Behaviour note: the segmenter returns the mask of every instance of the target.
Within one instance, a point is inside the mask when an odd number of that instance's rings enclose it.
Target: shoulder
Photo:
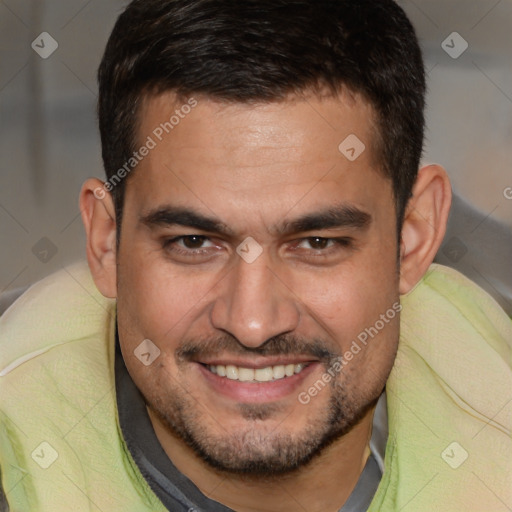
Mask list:
[[[429,340],[428,345],[440,350],[445,348],[447,339],[450,347],[457,348],[462,351],[466,351],[471,347],[480,353],[493,353],[508,366],[512,368],[512,321],[498,303],[485,291],[476,284],[456,270],[434,263],[415,288],[401,299],[402,307],[402,339],[405,343],[426,346],[420,340]]]
[[[108,325],[113,323],[115,312],[115,301],[102,296],[95,286],[86,263],[81,262],[64,268],[31,286],[4,314],[0,319],[0,376],[6,375],[20,365],[53,348],[86,338],[103,337]]]

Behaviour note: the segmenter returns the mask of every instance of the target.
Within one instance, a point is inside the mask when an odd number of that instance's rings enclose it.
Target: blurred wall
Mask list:
[[[125,2],[113,0],[0,0],[0,235],[1,245],[0,292],[26,285],[84,256],[84,236],[77,204],[81,184],[88,176],[103,176],[95,113],[97,91],[96,72],[107,37]],[[439,262],[459,268],[493,294],[508,311],[512,312],[512,50],[510,35],[512,24],[512,1],[508,0],[408,0],[399,2],[406,10],[417,29],[425,53],[429,84],[425,162],[440,162],[447,168],[458,196],[445,242],[437,258]]]

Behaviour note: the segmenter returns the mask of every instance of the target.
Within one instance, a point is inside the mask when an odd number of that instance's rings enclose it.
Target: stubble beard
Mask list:
[[[324,388],[321,393],[330,393],[327,405],[311,414],[304,405],[304,415],[307,419],[305,426],[298,432],[283,431],[287,428],[286,416],[277,426],[269,420],[280,415],[280,407],[276,404],[238,404],[237,412],[244,421],[245,427],[234,432],[229,432],[180,386],[175,385],[157,397],[146,397],[146,402],[174,438],[184,443],[210,467],[220,472],[257,479],[290,474],[306,466],[334,442],[351,431],[375,404],[382,390],[376,390],[366,399],[347,392],[339,378],[331,380],[329,387]],[[173,398],[164,401],[161,396]]]

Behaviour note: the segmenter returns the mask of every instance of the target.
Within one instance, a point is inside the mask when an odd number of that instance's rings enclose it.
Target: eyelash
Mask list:
[[[348,237],[331,238],[327,237],[307,237],[296,240],[296,245],[309,241],[326,241],[333,244],[324,249],[301,249],[315,253],[312,257],[317,257],[328,256],[334,251],[340,248],[349,249],[353,247],[353,240]],[[163,248],[168,251],[191,257],[198,256],[208,253],[211,247],[194,249],[183,249],[176,244],[186,239],[195,238],[202,239],[203,243],[207,241],[213,243],[209,237],[202,235],[182,235],[169,239],[165,239],[163,242]],[[291,251],[301,251],[300,247],[294,247]]]
[[[205,241],[211,241],[208,237],[201,235],[182,235],[174,238],[163,240],[163,248],[170,251],[175,252],[186,255],[197,255],[204,254],[209,248],[189,249],[183,249],[176,245],[179,242],[189,238],[199,238]]]
[[[331,249],[335,249],[334,245],[335,246],[340,246],[344,248],[349,248],[352,244],[352,240],[347,237],[332,238],[326,237],[318,237],[312,236],[314,237],[307,237],[299,240],[298,243],[299,244],[303,242],[320,241],[329,243],[332,242],[331,248],[321,249],[315,249],[311,248],[311,250],[320,252],[325,253]]]

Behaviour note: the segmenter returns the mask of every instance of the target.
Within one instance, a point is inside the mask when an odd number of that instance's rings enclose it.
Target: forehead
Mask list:
[[[290,207],[302,196],[308,195],[301,203],[304,207],[335,199],[335,194],[357,195],[361,201],[383,193],[383,185],[391,191],[391,184],[379,171],[375,156],[374,114],[371,106],[358,95],[343,93],[336,97],[296,96],[277,102],[249,104],[220,102],[206,97],[179,98],[171,92],[146,99],[139,115],[138,145],[142,146],[150,140],[152,148],[140,162],[130,179],[135,186],[127,187],[136,198],[140,208],[156,207],[155,202],[189,205],[191,201],[200,208],[211,208],[217,211],[228,205],[244,206],[247,214],[249,205],[275,210],[277,200]]]
[[[301,151],[297,156],[302,157],[316,148],[320,153],[328,143],[337,150],[339,136],[355,134],[364,141],[369,150],[373,150],[375,134],[374,111],[370,104],[359,95],[346,91],[336,96],[315,94],[291,95],[285,99],[273,102],[245,103],[220,101],[202,96],[178,97],[172,92],[146,97],[142,105],[139,118],[138,137],[141,142],[149,135],[153,135],[174,147],[184,146],[183,142],[192,149],[195,144],[213,143],[217,148],[229,151],[233,162],[243,163],[248,149],[275,151],[284,150],[298,144]],[[375,152],[369,151],[368,156]]]

